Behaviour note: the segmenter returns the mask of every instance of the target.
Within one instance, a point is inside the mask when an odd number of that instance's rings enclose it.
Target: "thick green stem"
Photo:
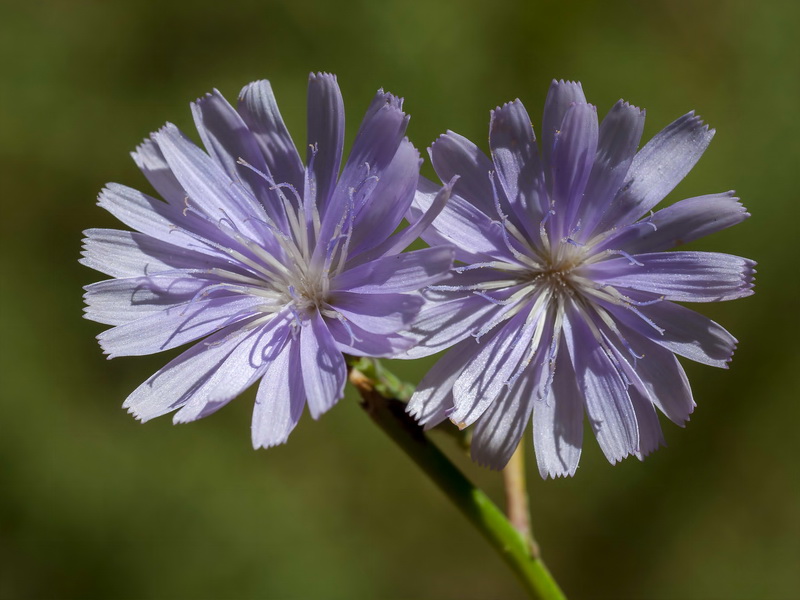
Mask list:
[[[405,404],[395,398],[387,398],[379,392],[375,381],[357,368],[351,368],[350,380],[362,396],[362,406],[375,423],[422,469],[490,543],[515,573],[533,598],[544,600],[565,599],[564,595],[539,556],[533,556],[529,542],[509,521],[502,512],[483,491],[472,484],[463,474],[424,434],[421,428],[405,412]]]

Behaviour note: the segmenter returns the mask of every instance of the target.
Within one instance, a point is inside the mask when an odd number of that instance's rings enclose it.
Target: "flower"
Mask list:
[[[392,356],[414,343],[405,332],[424,304],[417,290],[443,277],[452,265],[453,249],[441,247],[400,254],[435,217],[435,209],[402,232],[394,233],[411,204],[419,175],[420,155],[404,135],[408,121],[399,98],[379,90],[368,109],[340,177],[344,132],[344,108],[335,75],[313,74],[309,78],[307,167],[302,162],[281,117],[269,81],[252,82],[242,90],[236,110],[216,90],[191,105],[195,121],[207,155],[169,123],[132,153],[137,164],[166,203],[120,184],[110,184],[100,193],[99,204],[136,232],[96,229],[86,230],[82,263],[114,278],[85,287],[86,318],[115,326],[97,336],[108,357],[151,354],[200,340],[139,386],[123,404],[141,422],[178,409],[173,421],[186,423],[213,413],[260,379],[252,422],[254,448],[283,444],[297,423],[307,402],[312,418],[318,418],[342,397],[347,374],[343,353],[361,356]],[[436,203],[440,208],[449,192],[445,187]]]
[[[457,245],[456,260],[462,263],[444,284],[431,286],[428,299],[439,306],[418,325],[429,352],[456,344],[424,378],[407,410],[429,429],[448,417],[461,428],[476,423],[472,443],[472,459],[491,468],[503,468],[516,448],[531,416],[538,467],[543,478],[575,474],[581,452],[584,412],[604,454],[612,464],[632,454],[641,459],[664,442],[655,408],[682,427],[695,406],[687,378],[675,354],[709,365],[726,367],[737,340],[717,323],[674,302],[713,302],[752,295],[755,262],[722,253],[665,250],[739,223],[749,216],[732,192],[690,198],[649,214],[698,161],[714,134],[692,111],[669,125],[637,152],[645,112],[620,100],[598,126],[595,107],[586,102],[580,83],[553,81],[546,100],[541,143],[537,146],[529,117],[519,99],[491,111],[489,160],[472,142],[451,131],[441,136],[430,149],[434,169],[443,181],[460,174],[452,199],[423,237],[427,242]],[[435,185],[422,179],[411,214],[418,214],[433,203]]]

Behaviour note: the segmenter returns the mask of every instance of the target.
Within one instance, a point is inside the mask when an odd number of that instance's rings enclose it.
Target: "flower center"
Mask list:
[[[314,276],[305,275],[295,279],[294,285],[289,285],[286,289],[285,298],[286,304],[293,304],[299,313],[308,313],[317,309],[321,309],[327,305],[328,288],[329,286],[327,277],[321,276],[314,277]]]
[[[542,268],[536,269],[531,272],[531,284],[536,287],[545,286],[552,295],[566,294],[573,295],[580,289],[579,279],[574,273],[576,269],[582,265],[586,257],[584,249],[568,241],[564,241],[553,248],[551,254],[540,257]]]

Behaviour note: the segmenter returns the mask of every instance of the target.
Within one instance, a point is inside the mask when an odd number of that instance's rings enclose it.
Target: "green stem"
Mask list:
[[[360,370],[360,366],[371,369],[360,360],[350,371],[350,380],[362,396],[362,406],[375,423],[422,469],[490,543],[515,573],[533,598],[544,600],[565,599],[564,595],[539,556],[533,556],[529,542],[509,521],[502,512],[483,491],[472,484],[461,472],[424,434],[422,430],[405,411],[405,403],[395,398],[388,398],[378,391],[379,386],[385,386],[386,381],[377,381]],[[374,366],[376,362],[368,361]]]

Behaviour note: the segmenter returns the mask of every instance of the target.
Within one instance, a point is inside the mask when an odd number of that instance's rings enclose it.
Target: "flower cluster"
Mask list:
[[[749,216],[731,192],[682,200],[653,214],[652,210],[694,166],[714,135],[693,112],[677,119],[638,151],[645,112],[620,100],[600,123],[578,83],[552,82],[538,145],[527,112],[518,100],[491,111],[489,157],[458,133],[446,132],[429,149],[433,166],[444,186],[419,177],[420,155],[404,135],[408,121],[399,98],[379,91],[368,109],[343,169],[344,108],[335,76],[312,73],[308,91],[308,139],[305,167],[281,118],[268,81],[247,85],[234,109],[216,90],[191,106],[205,153],[170,124],[139,146],[133,157],[163,201],[114,183],[101,192],[99,204],[136,231],[87,230],[83,263],[113,278],[86,287],[86,317],[113,326],[98,337],[108,356],[148,354],[197,342],[132,392],[124,406],[142,421],[176,410],[175,422],[187,422],[211,414],[260,379],[251,429],[254,448],[284,443],[306,406],[316,419],[342,397],[346,374],[344,355],[413,358],[451,348],[422,380],[407,409],[427,429],[449,418],[461,428],[475,424],[471,455],[478,463],[502,469],[532,419],[537,462],[542,476],[573,475],[582,447],[584,412],[605,455],[612,463],[632,454],[642,458],[663,442],[656,409],[681,426],[695,407],[688,382],[675,354],[713,366],[727,366],[737,342],[722,326],[674,302],[711,302],[751,295],[754,262],[722,253],[664,251],[738,223]],[[431,246],[423,250],[402,252],[419,236]],[[410,225],[397,233],[404,217]]]

